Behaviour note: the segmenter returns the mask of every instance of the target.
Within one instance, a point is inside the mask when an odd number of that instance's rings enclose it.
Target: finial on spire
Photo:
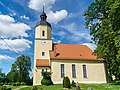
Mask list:
[[[44,4],[43,6],[43,13],[44,11]]]

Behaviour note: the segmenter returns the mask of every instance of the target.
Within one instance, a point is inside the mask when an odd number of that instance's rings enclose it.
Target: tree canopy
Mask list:
[[[1,67],[0,70],[0,83],[3,82],[5,82],[6,76],[2,71]]]
[[[109,74],[110,76],[115,75],[116,79],[120,79],[120,0],[95,0],[87,9],[84,13],[86,23],[85,21],[85,27],[90,29],[90,35],[93,36],[92,40],[97,46],[96,50],[93,52],[99,57],[97,58],[102,58],[106,60],[108,62],[108,66]]]
[[[31,61],[29,56],[20,55],[22,56],[18,56],[16,61],[12,64],[11,71],[7,74],[7,78],[8,78],[10,82],[24,82],[28,84],[30,80],[29,73],[31,70]]]

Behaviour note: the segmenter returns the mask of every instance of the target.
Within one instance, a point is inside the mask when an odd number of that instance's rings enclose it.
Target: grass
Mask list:
[[[88,88],[92,88],[93,90],[120,90],[120,82],[119,83],[108,83],[108,84],[79,84],[79,86],[82,88],[82,90],[88,90]],[[62,88],[62,85],[59,84],[56,84],[56,85],[51,85],[51,86],[44,86],[44,85],[37,86],[38,90],[66,90]],[[19,90],[31,90],[32,86],[26,87]],[[71,89],[69,89],[69,90],[76,90],[76,88],[71,88]],[[67,90],[68,90],[68,89]]]
[[[88,90],[88,88],[92,88],[94,90],[120,90],[120,81],[113,81],[115,82],[104,84],[79,84],[79,85],[82,89],[83,90]],[[56,84],[54,85],[47,86],[41,85],[37,86],[38,90],[66,90],[64,89],[63,88],[61,84]],[[32,86],[28,86],[26,87],[19,89],[21,90],[31,90]],[[10,87],[13,89],[21,87],[22,86],[7,86]],[[76,90],[76,88],[72,88],[70,89],[66,89],[69,90]]]

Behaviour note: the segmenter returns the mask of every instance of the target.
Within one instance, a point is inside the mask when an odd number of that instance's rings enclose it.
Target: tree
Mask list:
[[[6,75],[3,73],[1,67],[0,70],[0,83],[4,83],[6,78]]]
[[[16,64],[14,64],[16,63],[12,64],[11,70],[7,75],[7,79],[8,77],[9,82],[18,82],[19,81],[18,74],[18,69]]]
[[[92,40],[97,46],[96,51],[95,49],[94,54],[98,56],[98,58],[102,58],[106,60],[108,62],[108,66],[109,74],[110,76],[115,75],[116,79],[120,79],[120,11],[120,0],[95,0],[87,9],[84,13],[85,19],[86,20],[85,24],[86,28],[89,28],[90,30],[90,35],[93,36]]]
[[[29,75],[29,71],[31,71],[31,61],[29,56],[20,55],[22,56],[18,56],[16,61],[15,61],[13,65],[12,63],[12,66],[11,71],[7,74],[7,78],[12,82],[24,82],[28,84],[29,84],[30,79]]]
[[[63,78],[63,88],[71,88],[70,80],[68,76],[67,76]]]

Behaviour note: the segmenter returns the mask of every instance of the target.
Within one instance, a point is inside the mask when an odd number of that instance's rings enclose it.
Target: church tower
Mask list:
[[[36,24],[35,29],[35,34],[34,49],[34,72],[33,81],[33,85],[40,85],[40,84],[42,77],[41,72],[44,71],[50,71],[50,60],[49,51],[52,50],[52,46],[51,31],[52,29],[50,24],[46,21],[47,17],[46,13],[44,12],[44,8],[43,6],[43,11],[41,15],[40,14],[41,21]]]

